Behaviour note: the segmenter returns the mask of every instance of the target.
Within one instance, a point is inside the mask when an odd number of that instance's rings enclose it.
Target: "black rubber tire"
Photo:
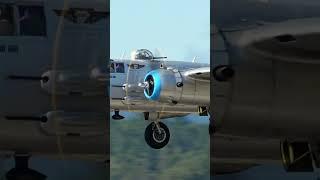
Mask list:
[[[156,128],[155,123],[152,122],[146,127],[145,132],[145,140],[146,142],[151,148],[156,149],[160,149],[167,145],[169,141],[170,137],[170,133],[169,129],[164,123],[160,122],[158,122],[160,127],[161,128],[165,131],[166,135],[166,137],[164,141],[160,143],[155,141],[153,138],[153,134],[154,128],[156,131]]]

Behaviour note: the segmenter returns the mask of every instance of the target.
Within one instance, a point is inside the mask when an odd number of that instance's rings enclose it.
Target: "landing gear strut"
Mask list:
[[[121,115],[120,116],[119,110],[115,110],[114,112],[115,114],[111,117],[115,120],[121,120],[125,118]]]
[[[14,156],[15,162],[15,168],[12,169],[6,173],[6,179],[9,180],[44,180],[48,177],[28,167],[28,163],[30,156],[25,154],[17,154]]]
[[[152,122],[146,127],[145,132],[145,140],[147,144],[151,147],[155,149],[160,149],[167,145],[167,144],[169,141],[170,137],[170,133],[168,128],[164,123],[160,122]]]

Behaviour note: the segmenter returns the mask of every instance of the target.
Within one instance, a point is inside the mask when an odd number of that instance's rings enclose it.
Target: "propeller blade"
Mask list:
[[[150,91],[149,86],[146,90],[148,95],[150,96]]]

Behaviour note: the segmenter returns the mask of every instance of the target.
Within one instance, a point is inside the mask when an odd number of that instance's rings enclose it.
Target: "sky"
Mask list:
[[[124,53],[124,58],[130,58],[130,52],[135,49],[148,49],[152,51],[155,56],[167,56],[168,60],[187,61],[191,61],[196,56],[196,62],[209,63],[210,59],[210,0],[203,0],[199,1],[191,0],[134,0],[111,0],[110,3],[110,39],[111,50],[110,52],[111,58],[121,58]]]

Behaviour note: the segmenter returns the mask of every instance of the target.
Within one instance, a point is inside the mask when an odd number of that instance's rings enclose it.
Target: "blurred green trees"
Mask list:
[[[110,174],[111,179],[122,179],[126,180],[133,179],[145,180],[154,179],[209,179],[209,157],[210,159],[208,126],[205,124],[199,124],[187,122],[182,118],[174,118],[162,121],[166,123],[170,130],[171,134],[170,141],[167,146],[159,150],[152,149],[144,142],[144,128],[150,123],[141,119],[113,121],[110,122],[111,145],[111,176]]]

